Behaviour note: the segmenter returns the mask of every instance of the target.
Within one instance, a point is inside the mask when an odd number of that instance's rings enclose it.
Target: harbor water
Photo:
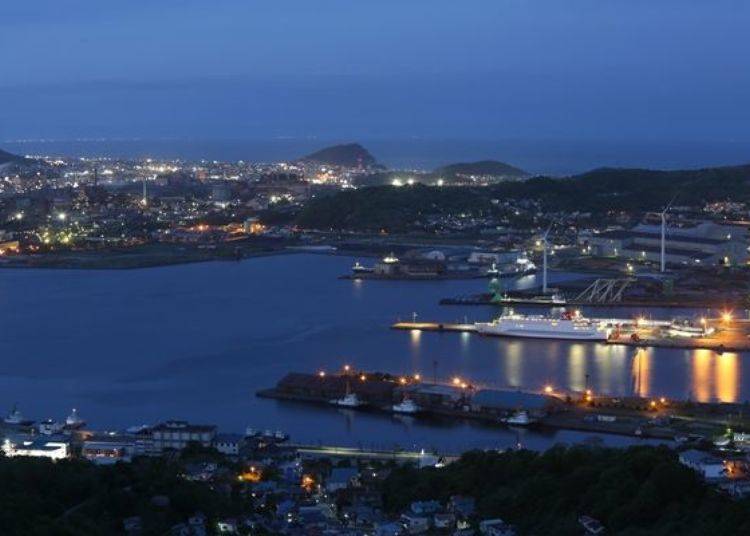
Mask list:
[[[0,408],[10,409],[15,402],[28,419],[63,418],[74,406],[94,429],[114,429],[172,418],[216,424],[224,431],[241,432],[247,427],[287,431],[295,442],[374,447],[435,448],[451,453],[470,448],[503,448],[521,442],[532,449],[585,439],[588,433],[517,430],[469,422],[424,420],[255,398],[255,391],[272,386],[289,371],[337,371],[346,363],[358,369],[446,378],[456,376],[485,385],[540,390],[546,383],[567,391],[589,388],[602,394],[685,398],[739,402],[750,398],[750,369],[747,354],[699,350],[643,349],[583,342],[489,338],[468,334],[394,331],[388,327],[397,320],[452,321],[488,320],[499,311],[492,307],[439,306],[440,298],[484,291],[486,280],[423,281],[355,281],[336,278],[349,271],[354,259],[348,257],[298,254],[251,259],[240,262],[217,262],[135,270],[0,270]],[[621,445],[638,440],[620,437],[604,437],[606,444]],[[596,312],[602,316],[621,316],[638,312],[618,310]],[[512,284],[529,287],[539,283],[529,275]],[[652,311],[650,316],[668,318],[676,312]]]

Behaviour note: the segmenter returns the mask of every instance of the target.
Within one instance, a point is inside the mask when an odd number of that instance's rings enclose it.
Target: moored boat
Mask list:
[[[23,423],[23,416],[18,409],[16,404],[11,411],[4,419],[4,424],[17,425]]]
[[[511,311],[490,322],[478,322],[474,324],[478,333],[483,335],[530,338],[562,339],[604,341],[610,337],[611,329],[601,322],[595,322],[578,315],[565,315],[557,317],[538,315],[523,315]]]
[[[519,304],[540,305],[563,306],[567,304],[567,301],[564,296],[558,293],[551,293],[553,294],[548,294],[526,297],[513,297],[505,295],[495,303],[506,304]]]
[[[532,418],[527,411],[523,410],[513,413],[511,416],[501,419],[503,423],[514,426],[528,426],[535,423],[537,420]]]
[[[14,426],[27,426],[32,425],[34,421],[27,420],[26,421],[15,403],[12,409],[3,420],[4,424]]]
[[[73,408],[70,415],[67,416],[65,423],[65,427],[71,429],[77,429],[85,426],[85,422],[79,415],[76,408]]]
[[[363,265],[358,261],[356,261],[352,268],[352,271],[354,275],[364,274],[368,274],[373,272],[373,268],[367,267]]]
[[[414,401],[408,398],[404,398],[404,399],[401,403],[395,404],[391,408],[393,412],[403,414],[414,414],[418,413],[421,409]]]
[[[710,335],[715,331],[714,328],[709,328],[704,325],[697,325],[686,319],[676,319],[671,322],[667,330],[669,335],[675,337],[683,337],[698,338]]]
[[[340,407],[354,408],[362,406],[364,404],[358,397],[355,393],[350,392],[341,398],[330,400],[329,403]]]

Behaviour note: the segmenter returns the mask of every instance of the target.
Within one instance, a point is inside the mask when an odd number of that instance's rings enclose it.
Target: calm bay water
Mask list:
[[[491,385],[538,389],[548,382],[565,389],[583,389],[587,381],[598,393],[685,397],[701,400],[743,401],[750,397],[750,368],[745,354],[657,349],[643,350],[598,344],[481,338],[472,335],[399,332],[388,329],[389,324],[417,312],[422,320],[488,320],[496,311],[489,307],[439,307],[440,297],[479,292],[486,283],[480,280],[429,282],[348,281],[336,279],[351,267],[351,258],[308,255],[292,255],[253,259],[237,263],[209,263],[128,271],[0,270],[0,409],[16,402],[28,418],[64,417],[75,406],[94,428],[115,428],[173,418],[218,424],[223,431],[242,431],[248,425],[261,429],[286,429],[296,441],[357,445],[437,447],[451,452],[471,447],[503,447],[516,443],[516,431],[472,423],[433,422],[258,399],[254,391],[271,386],[288,371],[336,370],[346,363],[362,369],[409,373],[447,377],[455,375]],[[560,441],[576,441],[585,436],[571,432],[548,433],[524,432],[521,440],[536,449]],[[623,444],[626,438],[605,438],[608,443]],[[518,283],[532,286],[533,276]]]

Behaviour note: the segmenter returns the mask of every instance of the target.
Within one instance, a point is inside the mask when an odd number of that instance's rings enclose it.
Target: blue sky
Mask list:
[[[750,141],[750,60],[746,36],[750,21],[750,3],[736,0],[376,0],[130,0],[124,3],[98,0],[4,0],[0,10],[0,139],[34,138],[121,137],[269,138],[276,137],[362,138],[563,139]]]

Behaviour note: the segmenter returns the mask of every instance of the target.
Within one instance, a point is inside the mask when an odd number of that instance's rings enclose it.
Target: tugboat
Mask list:
[[[497,268],[496,264],[493,262],[490,267],[487,271],[486,274],[487,276],[495,278],[500,276],[501,275],[501,271]]]
[[[356,261],[352,268],[352,271],[355,276],[357,275],[368,274],[373,272],[373,268],[367,267],[363,265],[358,261]]]
[[[15,403],[11,411],[3,420],[6,425],[19,426],[27,426],[33,424],[33,421],[25,420],[23,416],[17,407]]]
[[[346,387],[345,396],[341,398],[333,399],[329,401],[330,404],[346,408],[356,408],[364,405],[364,402],[360,401],[357,395],[351,390],[351,386],[348,375],[346,381]]]
[[[350,392],[343,397],[336,399],[330,400],[329,403],[340,407],[352,408],[356,408],[362,406],[363,402],[357,397],[356,393]]]
[[[422,410],[414,401],[406,397],[405,397],[401,403],[392,406],[392,410],[394,413],[407,414],[415,414]]]
[[[23,421],[23,417],[19,410],[18,411],[17,405],[14,404],[13,408],[9,414],[4,418],[4,423],[12,425],[20,425]]]
[[[80,418],[77,412],[77,408],[73,408],[71,413],[66,419],[65,423],[65,427],[69,429],[77,429],[82,428],[86,424],[84,420]]]
[[[514,426],[528,426],[535,423],[537,421],[530,417],[527,411],[523,410],[516,412],[509,417],[501,419],[503,423]]]

